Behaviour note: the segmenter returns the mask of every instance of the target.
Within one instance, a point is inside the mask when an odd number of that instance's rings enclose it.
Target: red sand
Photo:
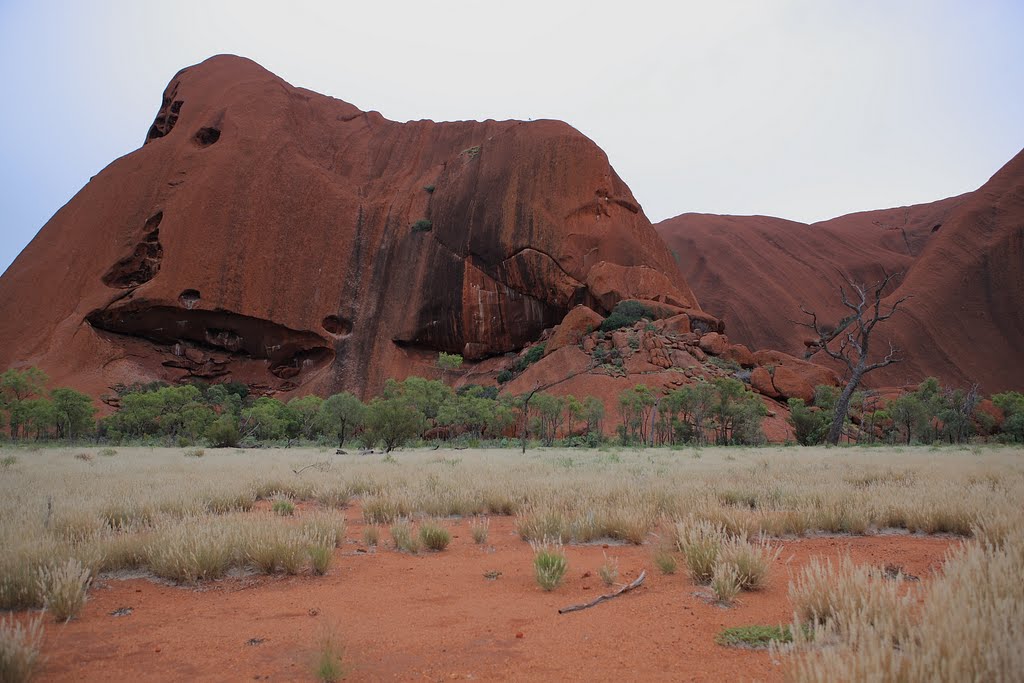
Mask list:
[[[726,609],[704,602],[684,572],[665,576],[652,565],[650,546],[568,546],[569,570],[565,583],[552,593],[544,593],[533,580],[530,547],[516,536],[513,518],[492,518],[489,546],[474,545],[466,521],[452,523],[453,540],[447,551],[410,556],[387,549],[362,554],[362,541],[351,540],[335,553],[335,562],[326,576],[232,578],[203,585],[199,590],[162,584],[143,579],[98,582],[81,616],[67,625],[48,625],[41,680],[151,681],[310,680],[321,636],[332,627],[343,645],[349,680],[780,680],[781,670],[765,652],[725,648],[714,644],[715,635],[724,627],[787,622],[792,618],[787,595],[788,576],[814,556],[840,557],[848,551],[855,562],[881,566],[892,562],[925,580],[939,567],[952,538],[895,536],[827,537],[782,541],[783,549],[767,591],[743,594],[736,606]],[[559,616],[558,608],[589,600],[607,590],[596,575],[605,552],[619,559],[620,581],[629,581],[646,567],[649,576],[642,588],[591,609]],[[361,539],[362,524],[357,510],[349,509],[348,539]],[[108,613],[127,606],[134,610],[129,616],[115,617]],[[483,577],[491,569],[502,573],[495,581]]]

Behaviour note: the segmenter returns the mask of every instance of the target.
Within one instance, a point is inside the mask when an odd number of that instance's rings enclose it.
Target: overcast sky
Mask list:
[[[54,212],[110,161],[139,147],[158,108],[163,88],[177,70],[221,52],[248,56],[293,84],[334,96],[395,120],[558,118],[574,125],[604,149],[653,222],[685,212],[774,215],[809,222],[855,211],[931,201],[977,188],[1024,146],[1024,1],[778,0],[679,2],[447,1],[286,3],[191,1],[157,3],[130,1],[64,2],[0,0],[0,174],[0,270],[4,270]]]

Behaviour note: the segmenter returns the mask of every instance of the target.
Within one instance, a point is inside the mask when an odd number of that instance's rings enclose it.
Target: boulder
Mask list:
[[[728,346],[721,355],[724,359],[734,361],[744,368],[753,368],[756,364],[755,358],[751,351],[744,345],[740,344]]]
[[[773,384],[772,377],[768,369],[764,367],[758,366],[752,370],[750,379],[751,387],[758,392],[766,396],[774,398],[779,398],[780,394]]]
[[[681,308],[696,308],[696,300],[686,286],[679,282],[675,282],[662,272],[647,266],[625,266],[603,260],[591,267],[586,279],[586,287],[602,306],[609,311],[620,301],[630,299],[639,299],[662,303]]]
[[[682,335],[691,333],[690,320],[689,316],[685,314],[681,314],[668,318],[663,321],[662,332],[667,335]]]
[[[709,332],[701,337],[699,343],[700,348],[706,353],[717,356],[721,356],[729,347],[728,340],[722,335],[716,332]]]
[[[586,336],[598,328],[603,320],[601,316],[585,305],[576,305],[563,319],[547,342],[545,348],[545,355],[548,355],[556,350],[568,345],[576,345]]]

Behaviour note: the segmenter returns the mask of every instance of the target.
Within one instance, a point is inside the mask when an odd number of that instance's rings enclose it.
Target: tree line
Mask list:
[[[916,389],[887,401],[872,391],[858,391],[853,394],[850,403],[851,410],[845,421],[843,432],[848,440],[860,443],[963,443],[976,436],[1012,443],[1024,443],[1024,393],[1010,391],[992,395],[990,401],[997,411],[983,408],[983,399],[976,386],[966,389],[942,386],[936,378],[930,377],[919,384]],[[834,421],[839,392],[835,387],[817,386],[811,406],[801,399],[789,399],[790,419],[799,444],[808,445],[823,444]]]
[[[115,396],[103,397],[115,412],[97,420],[91,397],[69,388],[46,389],[47,375],[35,368],[8,370],[0,376],[0,426],[13,441],[95,441],[186,446],[205,444],[216,447],[264,444],[322,443],[342,447],[350,443],[389,450],[413,442],[457,441],[464,443],[490,442],[594,447],[607,440],[606,432],[625,445],[756,445],[766,442],[760,425],[767,412],[763,401],[737,378],[723,378],[687,385],[662,394],[641,383],[614,396],[619,417],[615,425],[606,425],[606,403],[599,398],[536,392],[520,395],[498,394],[498,387],[471,385],[453,389],[442,381],[413,377],[402,381],[388,380],[380,395],[365,402],[347,391],[324,398],[311,395],[285,400],[251,394],[247,385],[237,383],[172,385],[156,383],[121,388]],[[991,398],[1006,417],[1000,425],[991,413],[977,409],[981,400],[976,390],[945,389],[932,377],[914,391],[887,402],[869,391],[856,392],[845,431],[850,440],[861,442],[961,442],[974,435],[997,435],[1001,440],[1024,442],[1024,395],[1009,391]],[[838,389],[820,386],[810,406],[800,399],[789,400],[790,420],[799,444],[822,444],[833,421]]]

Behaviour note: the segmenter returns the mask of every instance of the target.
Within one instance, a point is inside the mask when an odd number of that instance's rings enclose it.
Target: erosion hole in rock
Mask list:
[[[190,309],[151,303],[145,300],[136,300],[128,304],[94,311],[85,318],[93,328],[106,332],[150,341],[173,349],[175,359],[164,365],[188,369],[193,372],[224,374],[217,361],[206,357],[225,352],[239,358],[265,360],[267,370],[281,379],[290,379],[306,371],[322,367],[332,362],[335,354],[324,337],[310,331],[294,330],[272,321],[221,310]]]
[[[211,127],[203,127],[195,134],[194,139],[195,143],[200,147],[207,147],[216,143],[219,139],[221,132],[219,129]]]
[[[148,233],[153,231],[157,229],[162,221],[163,215],[163,211],[159,211],[146,220],[144,228],[144,232]]]
[[[183,100],[175,100],[168,105],[165,97],[160,111],[155,118],[153,123],[147,134],[146,143],[164,136],[170,133],[178,119],[180,111],[183,105]]]
[[[163,249],[159,239],[159,226],[162,220],[163,212],[159,211],[145,221],[143,240],[136,244],[131,254],[117,261],[102,278],[103,283],[108,287],[126,289],[138,286],[153,279],[159,271],[163,256]]]
[[[932,227],[931,232],[933,233],[937,232],[941,228],[941,224],[937,224]]]
[[[322,325],[325,330],[331,334],[338,337],[345,337],[351,334],[352,330],[352,323],[348,320],[335,315],[329,315],[323,319]]]
[[[179,296],[179,300],[186,309],[191,310],[200,300],[200,291],[193,289],[185,289]]]

